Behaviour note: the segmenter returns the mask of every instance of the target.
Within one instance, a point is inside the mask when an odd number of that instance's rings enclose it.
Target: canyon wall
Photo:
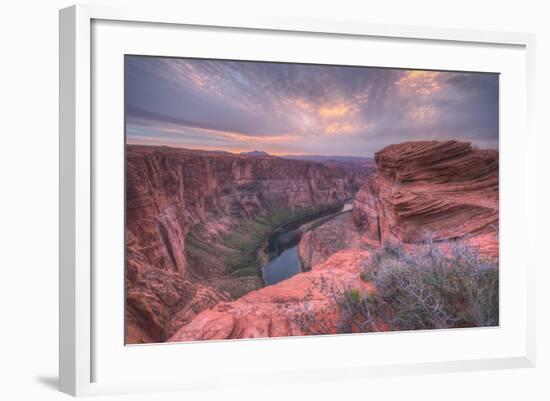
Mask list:
[[[218,303],[235,297],[231,289],[248,285],[252,289],[258,287],[258,278],[255,270],[247,277],[234,277],[238,282],[227,290],[227,282],[222,286],[214,279],[234,273],[228,266],[240,267],[250,261],[238,259],[241,253],[256,251],[243,248],[245,240],[259,237],[272,229],[272,225],[284,222],[301,213],[324,208],[351,197],[361,183],[364,174],[360,171],[326,166],[320,163],[269,157],[254,157],[177,149],[128,145],[126,157],[126,241],[127,332],[126,339],[128,343],[162,341],[178,326],[186,323],[197,313]]]
[[[343,213],[304,234],[299,245],[299,254],[307,270],[279,283],[252,292],[234,302],[222,302],[210,309],[203,311],[173,334],[168,341],[180,341],[300,335],[310,334],[299,321],[299,317],[306,309],[328,334],[336,332],[335,322],[337,310],[330,294],[319,288],[331,286],[354,288],[364,292],[374,291],[371,283],[361,280],[360,275],[365,261],[387,240],[413,247],[428,236],[434,240],[465,239],[487,256],[498,258],[498,151],[474,149],[469,143],[429,141],[404,143],[387,147],[376,154],[378,175],[366,179],[363,186],[356,196],[351,213]],[[389,329],[381,323],[378,330]]]
[[[323,263],[332,255],[342,250],[361,249],[361,246],[371,237],[356,225],[353,218],[352,212],[345,212],[335,217],[316,228],[309,230],[303,234],[298,247],[298,252],[302,265],[302,269],[306,271],[310,270],[315,266]],[[379,243],[373,237],[377,244]]]

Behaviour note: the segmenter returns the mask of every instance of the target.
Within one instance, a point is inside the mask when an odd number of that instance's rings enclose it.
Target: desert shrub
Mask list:
[[[357,289],[347,289],[343,294],[345,302],[348,303],[353,306],[358,305],[362,300],[361,294],[359,290]]]
[[[367,270],[364,270],[360,272],[360,277],[362,281],[371,281],[374,279],[374,275],[371,269]]]
[[[379,257],[383,257],[385,258],[390,257],[395,258],[399,258],[403,257],[405,252],[402,245],[401,244],[396,242],[386,241],[383,246],[382,251],[376,254]]]
[[[438,243],[428,240],[423,244],[415,247],[413,251],[396,253],[393,248],[385,247],[369,261],[365,267],[375,286],[378,300],[386,306],[383,320],[396,330],[435,329],[439,328],[493,326],[498,325],[499,310],[498,305],[498,269],[496,263],[482,257],[476,248],[460,241]]]
[[[322,277],[313,281],[305,297],[297,302],[299,306],[292,320],[300,328],[303,333],[317,335],[336,333],[340,334],[356,332],[379,331],[379,321],[375,318],[380,307],[377,299],[373,298],[372,294],[358,288],[351,287],[349,283],[339,282],[334,277]],[[321,305],[314,305],[312,294],[317,291],[324,295],[326,302]],[[335,320],[327,319],[327,316],[334,316]]]
[[[495,326],[499,324],[499,278],[497,262],[482,257],[477,249],[463,241],[437,242],[428,237],[424,242],[415,245],[412,250],[405,250],[402,246],[389,243],[365,261],[360,277],[362,281],[370,281],[375,285],[372,291],[362,290],[326,277],[314,282],[298,308],[294,321],[304,333],[311,334],[346,333],[376,331],[386,327],[392,330],[411,330],[468,327]],[[331,302],[320,308],[312,308],[311,294],[314,290],[321,293]],[[336,319],[329,323],[326,318],[332,314]]]

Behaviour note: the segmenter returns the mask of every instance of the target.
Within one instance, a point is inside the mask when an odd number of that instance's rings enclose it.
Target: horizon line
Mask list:
[[[374,154],[365,156],[361,154],[361,156],[349,154],[324,154],[314,153],[310,154],[306,152],[299,153],[285,152],[271,152],[260,149],[253,149],[249,148],[235,151],[235,150],[230,151],[217,147],[207,148],[209,147],[196,147],[184,146],[173,143],[168,143],[164,142],[160,143],[153,143],[149,141],[132,141],[127,139],[125,145],[158,147],[163,147],[186,150],[210,152],[224,152],[233,155],[240,156],[244,153],[254,152],[254,151],[267,153],[268,156],[282,157],[287,156],[330,157],[344,157],[367,158],[374,158]]]
[[[217,147],[193,147],[181,145],[175,143],[157,142],[148,140],[142,141],[132,141],[133,138],[126,137],[125,145],[159,147],[163,147],[177,149],[194,151],[213,152],[226,153],[230,155],[243,156],[243,153],[258,152],[265,152],[268,156],[283,157],[297,157],[301,156],[310,157],[344,157],[357,158],[374,159],[375,153],[369,155],[337,154],[303,153],[281,152],[272,152],[262,149],[245,148],[231,151]],[[495,148],[490,147],[484,148],[479,147],[472,141],[462,141],[454,139],[449,139],[447,140],[425,140],[425,142],[435,141],[442,142],[453,141],[469,143],[474,148],[482,150],[494,150],[499,151],[500,145]],[[395,144],[410,142],[424,142],[422,141],[402,141]],[[394,144],[390,144],[383,147],[378,150],[379,151]]]

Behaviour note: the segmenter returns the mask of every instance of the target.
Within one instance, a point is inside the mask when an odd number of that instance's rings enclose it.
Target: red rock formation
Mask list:
[[[127,343],[146,343],[162,341],[173,333],[175,329],[189,322],[198,312],[211,307],[222,301],[227,301],[231,299],[227,293],[215,290],[200,283],[183,279],[179,273],[167,270],[154,268],[148,265],[142,265],[139,270],[139,275],[135,277],[127,277],[126,284],[126,337]]]
[[[324,263],[330,256],[341,250],[345,250],[360,249],[365,240],[365,233],[357,228],[353,221],[352,213],[348,212],[339,215],[333,218],[316,228],[308,231],[302,235],[298,248],[299,256],[302,263],[303,270],[309,270],[314,266]]]
[[[376,153],[375,158],[378,168],[378,208],[382,241],[396,241],[406,243],[420,242],[428,232],[436,240],[468,238],[479,246],[481,251],[494,256],[498,256],[498,194],[498,152],[493,150],[476,150],[468,143],[453,141],[442,142],[432,141],[428,142],[408,142],[389,146]]]
[[[304,311],[304,299],[307,292],[311,290],[311,295],[308,299],[308,307],[321,324],[329,328],[326,334],[336,333],[335,323],[338,313],[336,306],[330,297],[312,283],[325,281],[341,288],[347,286],[367,292],[373,290],[371,284],[359,280],[362,263],[370,254],[366,251],[354,250],[338,251],[322,264],[314,266],[312,271],[299,274],[277,284],[254,291],[232,302],[222,302],[211,309],[202,312],[189,323],[177,331],[168,341],[174,342],[201,340],[307,335],[311,334],[295,321],[297,316]]]
[[[373,175],[366,179],[362,188],[356,195],[352,211],[353,221],[362,234],[362,239],[365,243],[369,243],[374,245],[378,245],[381,239],[379,214],[378,205],[379,193],[377,175]]]
[[[350,178],[344,169],[325,166],[319,163],[270,157],[252,157],[168,148],[136,146],[128,145],[126,157],[126,211],[127,339],[127,343],[161,341],[179,324],[184,324],[197,313],[229,297],[227,293],[212,286],[210,279],[222,276],[227,272],[226,258],[219,255],[218,249],[202,258],[188,253],[186,247],[190,230],[200,223],[200,244],[213,244],[225,251],[223,238],[248,219],[259,216],[269,215],[274,209],[329,206],[350,196],[359,179],[355,171]]]

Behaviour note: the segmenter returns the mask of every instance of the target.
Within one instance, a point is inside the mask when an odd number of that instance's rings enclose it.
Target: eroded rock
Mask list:
[[[498,175],[498,152],[494,150],[476,150],[468,143],[453,141],[428,141],[426,142],[408,142],[389,146],[374,154],[378,169],[378,209],[380,225],[381,240],[408,243],[420,242],[429,234],[434,240],[467,239],[477,244],[482,252],[498,257],[499,186]]]

